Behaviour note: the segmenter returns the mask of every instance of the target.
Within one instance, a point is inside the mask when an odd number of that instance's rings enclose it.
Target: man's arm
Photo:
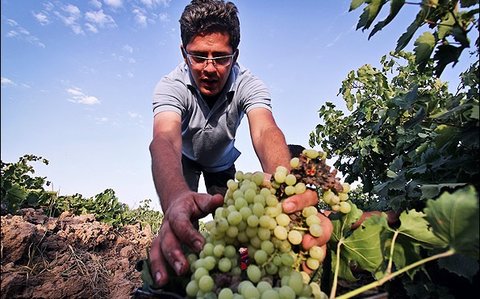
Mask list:
[[[186,245],[197,252],[201,250],[205,241],[201,234],[195,228],[192,222],[205,216],[223,203],[223,197],[219,195],[200,194],[190,190],[183,177],[181,158],[181,125],[180,116],[173,112],[161,112],[154,117],[154,135],[150,147],[152,159],[152,172],[156,189],[160,199],[164,217],[158,234],[152,243],[149,255],[151,266],[151,271],[157,285],[162,286],[168,282],[168,264],[174,269],[177,275],[181,275],[189,271],[189,265],[182,248],[181,243]]]
[[[155,114],[153,129],[153,138],[150,146],[150,150],[152,161],[152,170],[153,178],[156,190],[160,198],[161,206],[164,212],[168,209],[171,200],[176,197],[176,194],[188,191],[190,190],[183,177],[181,158],[181,148],[182,144],[181,135],[181,118],[177,113],[168,111]]]
[[[260,161],[263,171],[272,175],[275,171],[276,167],[281,165],[290,169],[290,155],[283,132],[278,127],[273,117],[272,112],[264,108],[258,108],[250,110],[247,115],[249,123],[250,133],[254,149]]]

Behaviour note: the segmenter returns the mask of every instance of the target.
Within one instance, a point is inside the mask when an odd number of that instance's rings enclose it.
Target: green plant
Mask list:
[[[479,29],[478,17],[479,11],[479,0],[426,0],[415,2],[410,2],[403,0],[351,0],[350,11],[366,4],[357,24],[357,29],[368,30],[386,4],[390,1],[390,10],[388,15],[384,20],[377,22],[369,34],[369,38],[389,24],[398,14],[405,5],[414,5],[419,7],[419,11],[415,18],[398,40],[395,51],[400,52],[410,43],[417,30],[427,25],[430,29],[422,33],[414,42],[415,61],[421,72],[431,60],[432,52],[435,65],[435,74],[439,77],[447,65],[451,63],[455,65],[458,61],[463,50],[470,47],[469,35],[473,28]],[[475,44],[477,50],[480,46],[478,35]]]
[[[48,160],[44,159],[41,157],[33,155],[25,155],[19,158],[18,162],[12,163],[6,163],[1,160],[1,208],[2,214],[15,212],[19,209],[26,207],[37,207],[46,203],[50,200],[53,195],[53,193],[45,191],[44,185],[49,186],[50,182],[46,181],[46,177],[34,177],[30,175],[36,173],[33,167],[28,163],[39,161],[48,166]]]
[[[333,165],[345,175],[345,180],[350,183],[360,179],[363,185],[363,191],[372,196],[378,196],[380,200],[389,202],[384,206],[397,210],[423,207],[427,198],[435,197],[445,188],[452,188],[467,184],[472,184],[479,188],[479,111],[478,85],[479,81],[478,60],[461,77],[462,81],[456,94],[451,94],[446,83],[434,77],[432,65],[428,64],[422,73],[418,72],[414,57],[410,52],[390,53],[390,58],[384,56],[381,60],[382,68],[378,69],[366,64],[355,71],[351,71],[343,82],[339,92],[343,97],[351,113],[346,115],[331,103],[327,103],[319,109],[319,115],[323,122],[317,125],[315,131],[310,134],[310,146],[318,144],[331,156],[339,157]]]
[[[161,212],[153,210],[150,206],[151,200],[149,199],[143,200],[139,208],[133,209],[129,208],[126,204],[120,202],[113,189],[107,189],[100,193],[90,198],[84,198],[81,194],[77,193],[72,195],[61,195],[54,191],[46,191],[43,186],[49,186],[50,182],[46,180],[46,177],[36,177],[30,176],[35,173],[34,167],[29,164],[32,162],[40,161],[47,165],[49,161],[38,156],[32,155],[25,155],[20,157],[18,162],[12,163],[1,162],[1,196],[2,214],[10,213],[15,214],[19,210],[23,208],[41,208],[45,210],[49,216],[58,217],[63,211],[68,211],[76,215],[87,214],[94,214],[97,220],[104,222],[117,227],[126,225],[139,223],[143,225],[150,225],[153,231],[156,231],[160,226],[163,216]]]

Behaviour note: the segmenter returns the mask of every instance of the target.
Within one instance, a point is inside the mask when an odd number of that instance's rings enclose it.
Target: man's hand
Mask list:
[[[308,250],[315,245],[321,247],[326,255],[326,244],[329,240],[331,236],[333,230],[333,226],[329,218],[319,212],[317,215],[320,219],[320,224],[323,230],[322,236],[318,237],[314,237],[309,234],[304,234],[302,241],[302,246],[304,250]],[[318,202],[318,197],[316,192],[312,190],[306,190],[304,193],[297,195],[292,196],[284,200],[282,206],[284,212],[288,214],[300,211],[304,208],[308,206],[316,206]],[[312,272],[305,266],[303,266],[305,272]]]
[[[201,194],[189,191],[176,198],[164,213],[163,221],[158,234],[152,243],[149,256],[151,267],[152,276],[159,287],[164,286],[168,281],[168,277],[167,266],[170,265],[175,271],[177,275],[184,275],[189,269],[189,265],[181,247],[182,243],[198,253],[203,247],[205,240],[192,223],[214,211],[215,209],[223,204],[223,198],[220,194],[213,195],[205,194]]]

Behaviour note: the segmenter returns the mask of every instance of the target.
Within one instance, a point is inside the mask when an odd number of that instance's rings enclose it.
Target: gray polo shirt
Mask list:
[[[185,63],[181,63],[172,72],[161,79],[155,87],[153,99],[153,115],[165,111],[173,111],[181,115],[182,125],[182,154],[201,165],[209,172],[218,172],[227,169],[233,165],[240,153],[235,147],[235,138],[237,130],[244,115],[251,110],[259,107],[271,110],[270,94],[265,84],[259,79],[252,75],[250,71],[237,63],[233,66],[225,87],[217,101],[211,109],[203,99],[194,82]]]

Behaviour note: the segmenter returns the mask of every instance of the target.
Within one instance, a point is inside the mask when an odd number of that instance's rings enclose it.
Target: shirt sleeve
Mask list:
[[[188,92],[187,87],[184,83],[167,75],[159,81],[155,87],[154,91],[153,100],[153,114],[155,115],[161,112],[166,111],[172,111],[177,113],[181,116],[185,111],[185,100],[187,92]]]
[[[271,95],[268,88],[263,81],[258,78],[254,76],[247,70],[242,70],[240,74],[241,78],[238,84],[237,92],[243,107],[244,112],[247,113],[251,110],[255,108],[265,108],[271,111],[272,110],[271,103]]]

